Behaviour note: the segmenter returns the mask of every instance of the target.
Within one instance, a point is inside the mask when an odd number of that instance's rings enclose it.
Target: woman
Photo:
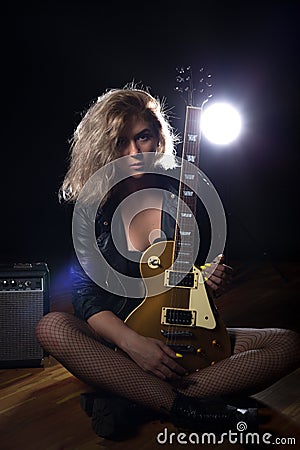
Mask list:
[[[158,100],[145,91],[131,87],[107,91],[86,112],[74,135],[69,169],[59,194],[65,201],[76,202],[89,209],[91,205],[97,205],[94,225],[97,248],[104,259],[100,269],[95,267],[95,259],[87,257],[89,250],[83,230],[80,226],[74,228],[79,237],[75,246],[80,262],[73,269],[73,303],[75,315],[53,312],[42,318],[35,332],[40,344],[73,374],[96,389],[95,394],[89,399],[93,405],[93,422],[96,433],[105,437],[114,437],[116,430],[111,430],[107,421],[107,408],[116,420],[122,406],[127,418],[135,410],[152,411],[169,419],[178,425],[206,431],[219,427],[227,429],[241,418],[240,408],[227,404],[223,399],[232,396],[249,395],[265,388],[297,367],[299,360],[299,337],[294,331],[279,329],[228,329],[232,346],[230,356],[211,366],[188,374],[180,363],[181,356],[160,340],[137,333],[124,322],[129,313],[140,304],[144,296],[143,283],[139,282],[139,258],[142,252],[157,239],[173,240],[175,223],[172,211],[174,207],[174,179],[162,176],[177,170],[174,149],[177,139]],[[219,262],[206,281],[208,288],[215,291],[222,287],[230,268]],[[250,423],[256,421],[256,408],[245,408],[242,418]],[[129,277],[129,292],[133,282],[136,295],[129,295],[120,280],[123,275]],[[90,189],[84,189],[98,172],[100,174]]]

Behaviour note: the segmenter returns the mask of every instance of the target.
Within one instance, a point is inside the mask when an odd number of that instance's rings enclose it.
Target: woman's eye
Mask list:
[[[140,136],[139,136],[138,140],[145,141],[150,139],[151,137],[152,136],[148,134],[144,134]]]
[[[124,146],[126,141],[125,138],[118,138],[116,143],[116,147],[120,147]]]

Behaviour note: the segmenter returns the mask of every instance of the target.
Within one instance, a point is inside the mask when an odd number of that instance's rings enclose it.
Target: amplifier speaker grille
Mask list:
[[[44,351],[40,346],[35,337],[35,329],[38,322],[49,310],[49,273],[45,263],[36,263],[20,267],[15,265],[10,271],[8,267],[4,270],[0,268],[0,367],[28,367],[41,366],[45,355]]]

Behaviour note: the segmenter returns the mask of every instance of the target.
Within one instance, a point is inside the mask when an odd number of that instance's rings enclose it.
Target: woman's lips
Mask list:
[[[140,169],[144,167],[144,164],[131,164],[130,167],[134,169]]]

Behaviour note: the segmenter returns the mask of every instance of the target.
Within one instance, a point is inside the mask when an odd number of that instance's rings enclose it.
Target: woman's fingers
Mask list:
[[[203,276],[208,285],[213,288],[218,287],[225,282],[228,284],[232,277],[233,273],[233,269],[229,266],[224,264],[211,263],[207,263],[203,266],[201,266]]]

